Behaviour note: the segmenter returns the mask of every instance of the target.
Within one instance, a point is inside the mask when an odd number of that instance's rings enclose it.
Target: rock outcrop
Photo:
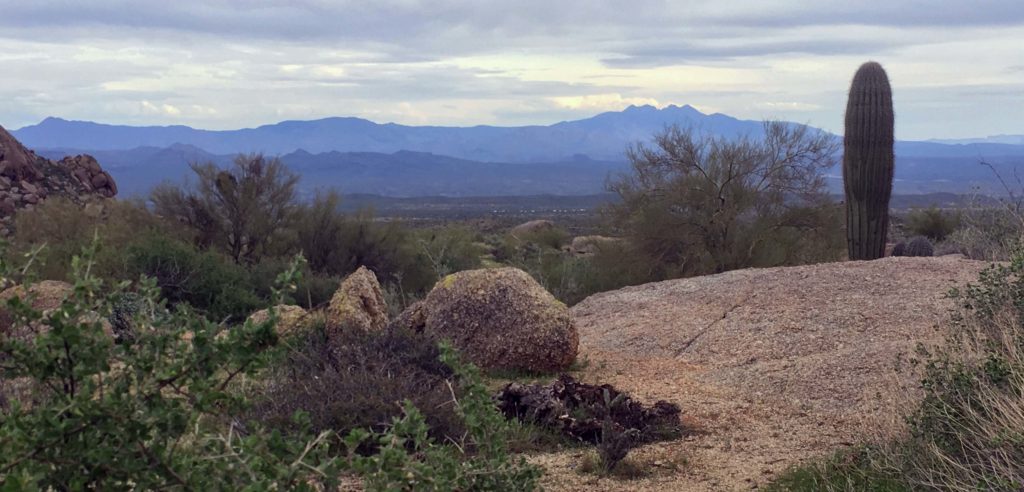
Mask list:
[[[92,156],[84,155],[67,157],[55,162],[39,156],[23,146],[10,134],[0,126],[0,235],[6,236],[12,232],[12,217],[20,209],[31,209],[49,197],[60,196],[80,204],[96,199],[111,198],[117,194],[117,187],[113,179]]]
[[[388,324],[388,310],[381,287],[375,274],[365,267],[361,267],[344,279],[329,303],[326,319],[328,332],[354,330],[367,332],[383,330]]]
[[[541,220],[533,220],[518,225],[512,228],[509,232],[514,235],[519,235],[550,231],[555,229],[555,224],[549,220],[539,219]]]
[[[282,304],[274,307],[277,313],[278,319],[275,329],[278,336],[287,336],[301,331],[309,319],[306,310],[299,306]],[[255,312],[249,316],[248,320],[255,324],[263,323],[269,319],[270,315],[269,309],[264,309]]]
[[[396,324],[417,330],[435,338],[449,340],[468,359],[482,368],[534,372],[554,372],[568,369],[577,355],[578,335],[567,307],[556,299],[526,273],[513,267],[464,271],[450,275],[441,280],[422,302],[415,304],[396,320]]]
[[[577,256],[591,256],[597,253],[603,247],[611,246],[622,243],[623,239],[596,235],[578,236],[572,239],[569,249],[570,253]]]
[[[591,362],[581,370],[580,379],[610,384],[647,402],[666,400],[683,408],[684,423],[701,430],[694,435],[645,449],[644,464],[666,462],[684,454],[690,464],[682,471],[631,481],[628,490],[750,490],[766,483],[793,464],[830,457],[838,450],[873,436],[906,430],[904,418],[920,396],[920,375],[908,360],[915,357],[918,345],[942,344],[952,303],[947,296],[950,288],[975,281],[987,263],[950,257],[926,258],[893,258],[789,267],[739,270],[721,274],[645,284],[592,296],[571,308],[580,333],[580,355]],[[577,459],[570,451],[542,456],[532,460],[547,467],[543,484],[547,490],[621,490],[621,482],[585,483],[570,465]]]

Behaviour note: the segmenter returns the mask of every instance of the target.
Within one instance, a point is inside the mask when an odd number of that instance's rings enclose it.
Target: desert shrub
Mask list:
[[[577,468],[578,473],[583,474],[591,474],[606,477],[629,480],[638,479],[650,474],[650,470],[637,461],[629,458],[624,458],[616,462],[612,468],[607,468],[606,463],[599,452],[593,451],[588,452],[583,455]]]
[[[293,427],[291,417],[298,409],[307,412],[314,432],[329,430],[343,435],[361,427],[378,433],[385,431],[393,420],[403,416],[402,402],[408,401],[419,409],[429,429],[428,435],[441,442],[463,436],[465,428],[455,411],[452,390],[447,384],[452,375],[451,369],[440,361],[440,351],[431,339],[400,329],[369,333],[338,333],[329,338],[320,323],[293,343],[283,361],[274,368],[254,407],[253,418],[274,427],[289,430]]]
[[[755,266],[773,266],[803,261],[807,258],[837,258],[841,253],[843,232],[836,220],[838,211],[825,192],[824,173],[834,162],[837,142],[832,137],[804,127],[768,121],[763,137],[732,139],[709,136],[673,127],[655,136],[653,146],[638,144],[627,153],[633,172],[611,180],[607,188],[620,199],[606,208],[612,224],[654,263],[661,264],[667,276],[697,275]]]
[[[469,228],[461,226],[448,226],[427,229],[413,233],[419,254],[428,262],[435,277],[439,279],[449,274],[481,267],[481,258],[487,251],[487,246],[480,241],[479,234]]]
[[[95,274],[109,278],[119,273],[123,250],[140,236],[150,234],[158,234],[179,238],[183,233],[182,228],[151,213],[142,202],[130,200],[107,200],[83,206],[59,197],[55,197],[45,201],[32,210],[20,210],[15,217],[15,233],[8,253],[19,256],[41,247],[35,257],[33,271],[40,279],[69,280],[71,273],[71,259],[98,238],[101,246],[94,260]]]
[[[338,249],[345,224],[345,216],[340,211],[341,195],[334,190],[326,191],[320,190],[311,202],[298,205],[291,225],[295,232],[295,246],[308,260],[308,264],[313,271],[336,275],[345,274],[347,265],[338,255]]]
[[[946,490],[1020,490],[1024,485],[1024,433],[1024,350],[1024,255],[1018,253],[1009,265],[993,265],[981,274],[978,283],[953,291],[952,296],[960,305],[953,318],[953,330],[945,347],[924,355],[925,377],[922,382],[925,394],[922,404],[910,418],[911,438],[909,446],[919,452],[906,454],[907,473],[920,485],[935,484]]]
[[[453,400],[456,414],[463,420],[466,433],[450,445],[440,445],[429,437],[428,427],[422,414],[409,402],[403,403],[403,416],[394,420],[386,433],[355,431],[344,438],[352,468],[362,475],[368,490],[377,491],[407,490],[442,491],[456,490],[495,491],[517,490],[530,491],[537,490],[541,469],[526,463],[525,458],[513,458],[508,451],[509,424],[496,410],[478,369],[474,366],[463,363],[449,346],[441,346],[441,361],[452,369],[459,396]],[[376,442],[378,451],[375,455],[364,456],[354,453],[368,441]]]
[[[185,224],[193,230],[197,243],[204,247],[216,246],[238,263],[251,263],[270,253],[282,243],[281,231],[290,219],[295,207],[295,187],[300,177],[288,170],[279,158],[268,158],[260,154],[240,154],[234,159],[232,167],[223,171],[211,162],[190,165],[198,181],[193,189],[165,183],[154,189],[150,198],[158,214]]]
[[[430,289],[438,278],[429,263],[419,252],[419,248],[409,229],[396,222],[382,222],[374,220],[373,215],[368,211],[364,211],[349,217],[344,221],[330,267],[326,273],[343,276],[353,272],[361,266],[365,266],[374,272],[382,284],[392,284],[409,293],[424,292]]]
[[[135,279],[143,276],[152,278],[167,301],[173,305],[185,303],[213,320],[242,320],[254,311],[267,305],[268,301],[259,297],[251,283],[248,270],[213,251],[198,251],[193,245],[157,235],[150,235],[141,238],[120,252],[124,262],[122,278]]]
[[[16,400],[0,414],[0,479],[7,490],[146,490],[165,489],[228,490],[313,489],[318,486],[336,487],[340,461],[329,457],[326,437],[299,433],[288,436],[263,432],[259,426],[241,430],[231,418],[245,403],[230,392],[232,381],[244,374],[253,375],[271,359],[276,341],[272,318],[263,324],[247,324],[219,338],[220,327],[185,310],[165,310],[156,317],[140,312],[148,329],[137,331],[135,338],[115,345],[99,323],[82,316],[89,312],[110,313],[112,299],[124,286],[115,286],[107,296],[103,283],[91,273],[91,254],[72,260],[74,292],[57,310],[45,315],[32,309],[16,297],[7,303],[19,325],[49,327],[25,337],[0,337],[0,357],[4,362],[0,378],[6,381],[29,378],[40,391],[40,397],[31,402]],[[149,282],[140,285],[141,296],[158,306],[156,286]],[[281,286],[290,281],[283,276]]]
[[[949,235],[940,247],[947,253],[960,253],[971,259],[994,261],[1009,261],[1014,250],[1020,246],[1022,234],[1024,234],[1024,226],[1014,210],[1002,207],[972,207],[961,212],[960,227]]]
[[[907,214],[904,223],[904,228],[913,235],[924,236],[934,241],[939,242],[943,241],[959,227],[960,219],[958,215],[952,212],[939,209],[935,206],[925,209],[919,209],[913,210]]]
[[[882,492],[909,492],[916,489],[900,475],[899,470],[890,469],[887,456],[874,447],[863,446],[853,449],[840,452],[834,456],[822,461],[793,467],[785,471],[771,483],[761,488],[767,492],[859,492],[863,491]]]
[[[510,248],[496,255],[502,264],[519,268],[527,272],[541,285],[558,299],[569,305],[573,305],[593,294],[662,279],[668,278],[662,267],[640,252],[629,241],[618,241],[600,245],[592,256],[577,256],[565,251],[539,247],[532,243],[516,248]],[[491,244],[500,248],[507,243]]]
[[[507,240],[523,245],[526,244],[534,244],[540,247],[558,250],[564,247],[571,238],[568,232],[558,226],[546,228],[540,228],[516,234],[507,234]]]
[[[309,265],[304,265],[301,271],[301,276],[297,281],[293,290],[286,294],[284,301],[289,304],[301,306],[308,309],[326,305],[337,290],[341,282],[341,278],[313,271]],[[264,259],[248,268],[249,280],[258,298],[263,299],[269,299],[272,292],[273,281],[276,277],[289,268],[290,262],[283,258]]]
[[[342,472],[363,477],[365,490],[534,490],[541,470],[509,455],[506,441],[508,425],[494,407],[476,367],[462,364],[450,348],[437,349],[406,336],[380,336],[373,355],[394,357],[393,352],[406,354],[406,362],[433,367],[433,371],[447,374],[448,402],[465,430],[445,444],[430,437],[426,418],[407,400],[391,423],[353,431],[342,439],[332,431],[310,433],[310,420],[302,411],[291,415],[285,431],[269,430],[258,420],[239,421],[238,415],[248,415],[245,396],[235,383],[241,376],[257,382],[268,380],[260,375],[282,355],[274,329],[275,313],[264,323],[248,322],[230,330],[195,315],[190,309],[164,309],[155,282],[145,280],[135,289],[144,303],[154,308],[134,310],[133,319],[146,330],[135,330],[135,336],[115,344],[91,312],[109,316],[126,296],[126,282],[108,288],[92,274],[91,252],[73,261],[74,294],[57,309],[44,316],[16,297],[6,303],[17,326],[40,327],[23,336],[0,336],[0,393],[27,379],[36,392],[0,395],[0,481],[8,490],[158,490],[336,490]],[[296,264],[277,279],[277,286],[292,285],[299,269]],[[21,278],[9,272],[6,262],[0,263],[0,277]],[[282,291],[276,291],[272,303],[280,303]]]

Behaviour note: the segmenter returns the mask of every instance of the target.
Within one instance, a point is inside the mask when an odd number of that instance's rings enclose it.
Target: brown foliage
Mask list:
[[[206,246],[219,245],[237,263],[252,263],[258,261],[279,238],[278,231],[290,217],[294,210],[295,187],[300,177],[287,169],[279,158],[266,158],[261,153],[237,156],[230,170],[221,170],[212,163],[196,163],[191,166],[198,179],[195,188],[190,190],[168,185],[155,189],[151,197],[157,213],[183,222],[196,231],[198,244]]]

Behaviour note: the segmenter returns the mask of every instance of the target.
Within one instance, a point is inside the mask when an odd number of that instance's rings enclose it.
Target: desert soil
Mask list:
[[[572,308],[580,333],[580,356],[588,362],[580,375],[589,382],[610,383],[649,403],[662,399],[680,404],[690,434],[679,440],[643,446],[629,455],[650,474],[635,480],[598,478],[575,471],[587,449],[581,449],[531,456],[530,460],[545,467],[544,487],[549,490],[751,490],[768,482],[791,465],[829,455],[842,448],[901,429],[902,417],[918,397],[916,373],[908,362],[918,345],[941,343],[952,303],[946,296],[950,289],[975,280],[986,263],[949,256],[934,258],[889,258],[867,262],[844,262],[795,267],[741,270],[717,275],[648,284],[596,295]]]

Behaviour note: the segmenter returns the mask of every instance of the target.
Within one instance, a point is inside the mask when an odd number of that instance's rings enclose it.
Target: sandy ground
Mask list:
[[[794,463],[828,455],[845,446],[899,430],[901,419],[916,397],[917,376],[908,362],[918,345],[939,343],[943,337],[940,327],[953,305],[945,296],[951,288],[975,280],[984,263],[952,256],[935,258],[889,258],[868,262],[846,262],[783,268],[742,270],[718,275],[649,284],[596,295],[572,308],[580,331],[580,356],[589,361],[581,376],[591,382],[608,382],[650,403],[661,398],[679,404],[691,433],[680,440],[649,445],[633,451],[630,456],[651,473],[636,480],[601,479],[575,471],[586,449],[531,456],[530,460],[547,468],[543,483],[547,490],[751,490],[768,481]]]

